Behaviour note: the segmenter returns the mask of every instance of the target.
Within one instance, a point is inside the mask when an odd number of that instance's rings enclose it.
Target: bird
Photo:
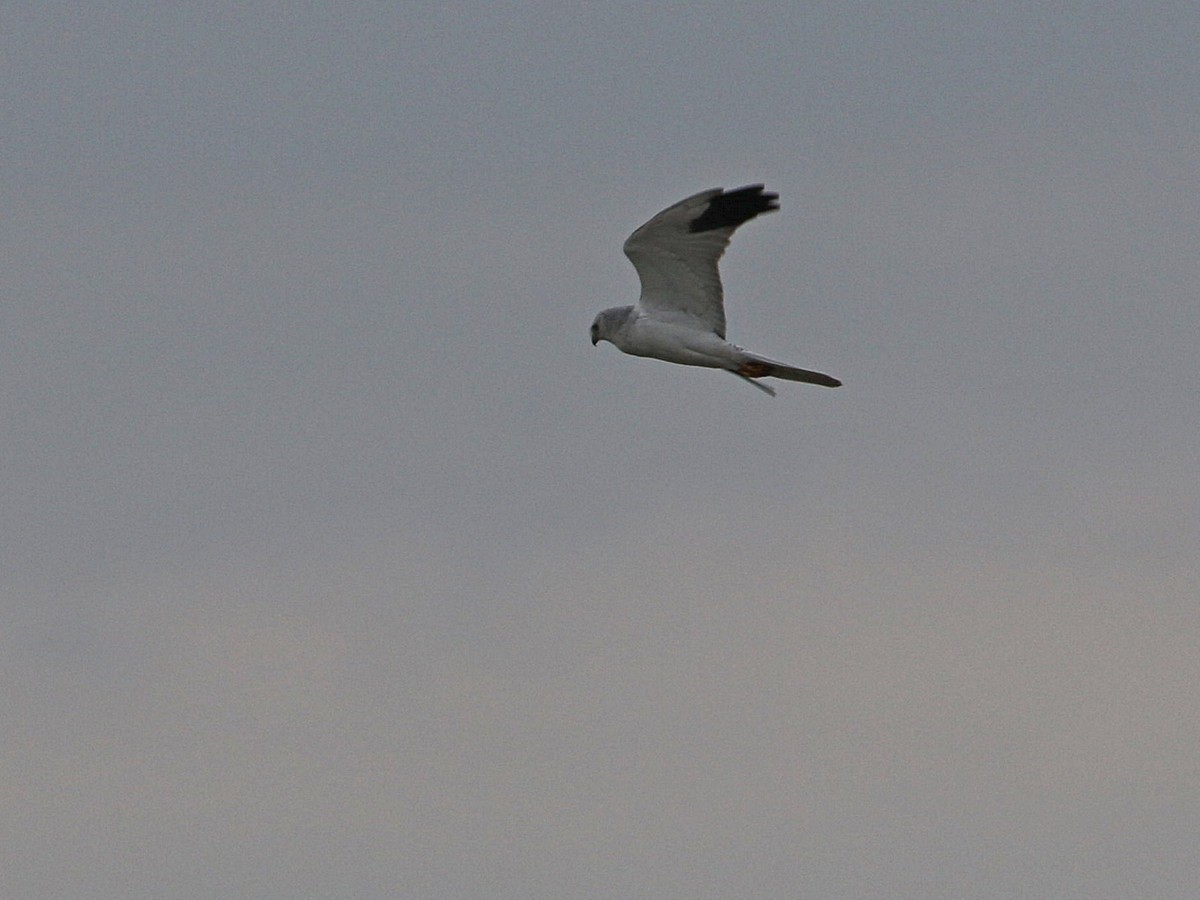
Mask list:
[[[607,340],[624,353],[685,365],[727,370],[774,397],[775,389],[755,379],[770,377],[836,388],[843,383],[830,375],[798,368],[755,354],[727,341],[722,285],[718,265],[736,228],[759,215],[779,210],[778,194],[765,191],[762,183],[733,189],[715,188],[696,193],[664,209],[634,231],[622,247],[638,274],[642,291],[636,305],[607,308],[594,317],[590,333],[593,346]]]

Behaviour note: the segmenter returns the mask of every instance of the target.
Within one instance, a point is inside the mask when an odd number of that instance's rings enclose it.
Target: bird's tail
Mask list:
[[[747,380],[764,377],[771,377],[829,387],[841,387],[841,381],[826,374],[794,367],[743,351],[744,359],[737,369],[731,371]],[[759,387],[766,387],[754,384]]]

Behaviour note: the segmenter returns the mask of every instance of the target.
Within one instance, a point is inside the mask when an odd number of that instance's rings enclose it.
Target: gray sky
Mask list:
[[[0,894],[16,898],[719,898],[1191,898],[1200,879],[1200,355],[1200,133],[1200,13],[1194,4],[1032,3],[456,4],[96,3],[6,3],[2,25],[0,360],[2,534]],[[782,211],[741,229],[724,264],[731,338],[757,351],[844,379],[837,392],[784,383],[773,401],[730,377],[591,348],[586,329],[598,309],[635,300],[636,276],[619,249],[632,228],[687,193],[757,181],[782,194]]]

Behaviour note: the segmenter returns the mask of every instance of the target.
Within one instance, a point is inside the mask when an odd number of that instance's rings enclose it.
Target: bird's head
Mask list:
[[[626,321],[632,312],[633,307],[617,307],[604,310],[596,316],[591,326],[590,333],[593,346],[604,340],[612,341],[612,336]]]

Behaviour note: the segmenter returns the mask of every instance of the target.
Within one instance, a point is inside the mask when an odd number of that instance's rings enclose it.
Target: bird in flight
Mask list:
[[[754,354],[728,342],[718,264],[736,228],[760,214],[778,210],[778,194],[765,192],[762,183],[728,191],[718,188],[702,191],[663,210],[633,232],[622,247],[638,273],[642,291],[636,306],[613,307],[600,312],[591,325],[592,345],[606,339],[624,353],[686,365],[725,369],[774,397],[774,389],[752,379],[771,377],[831,387],[841,386],[840,381],[828,375],[794,367]]]

